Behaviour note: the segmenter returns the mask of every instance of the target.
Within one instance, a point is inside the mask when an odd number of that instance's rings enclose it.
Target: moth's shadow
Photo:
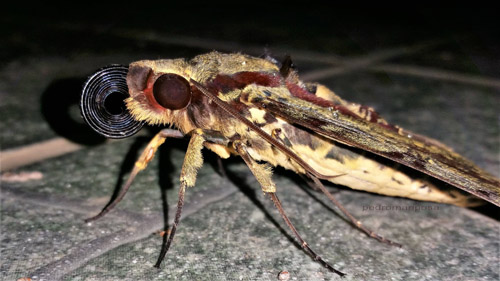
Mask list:
[[[52,130],[59,135],[73,142],[86,145],[94,145],[102,143],[107,139],[95,132],[84,122],[80,115],[79,108],[82,86],[86,79],[85,77],[71,77],[52,81],[42,94],[40,98],[41,113]]]

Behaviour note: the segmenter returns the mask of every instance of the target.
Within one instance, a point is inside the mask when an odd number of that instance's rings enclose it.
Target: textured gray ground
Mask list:
[[[212,50],[247,52],[259,56],[267,50],[278,57],[290,53],[303,77],[325,83],[345,99],[373,106],[387,119],[413,131],[439,139],[498,177],[500,169],[498,109],[500,105],[499,47],[487,34],[456,31],[440,33],[430,27],[422,31],[403,26],[375,26],[365,23],[358,28],[355,20],[341,25],[328,21],[314,24],[304,20],[292,26],[264,17],[252,26],[234,16],[227,20],[223,14],[182,25],[175,17],[160,25],[160,19],[131,17],[143,8],[106,21],[67,16],[56,17],[13,14],[5,19],[12,27],[2,47],[4,63],[0,66],[0,123],[2,155],[54,138],[76,140],[80,137],[74,128],[84,128],[75,103],[82,80],[95,69],[111,63],[128,63],[137,59],[187,57]],[[97,222],[85,224],[84,219],[97,213],[129,171],[135,156],[149,138],[148,130],[131,139],[82,146],[77,151],[34,163],[27,156],[26,164],[8,171],[15,174],[40,172],[44,178],[15,182],[3,169],[1,187],[0,277],[4,281],[28,276],[35,280],[276,280],[280,271],[289,270],[292,280],[340,280],[304,253],[296,243],[269,199],[259,189],[258,184],[240,160],[225,161],[229,178],[219,176],[214,154],[205,152],[207,164],[201,169],[196,187],[188,189],[183,217],[173,245],[160,271],[152,267],[159,253],[162,239],[156,232],[164,228],[165,220],[172,221],[177,197],[178,177],[187,142],[180,140],[168,141],[147,170],[139,175],[129,193],[115,210]],[[382,235],[404,245],[401,249],[378,243],[350,226],[321,194],[311,191],[295,176],[278,168],[275,178],[285,210],[303,236],[322,257],[347,275],[344,280],[498,280],[500,276],[500,226],[497,207],[484,214],[458,207],[381,196],[333,187],[337,197],[359,219]],[[366,211],[379,206],[401,209]],[[308,18],[320,17],[320,10],[315,10]],[[89,142],[98,142],[85,135]]]

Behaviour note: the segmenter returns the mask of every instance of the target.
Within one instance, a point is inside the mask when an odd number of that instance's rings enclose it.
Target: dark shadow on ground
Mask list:
[[[103,143],[106,139],[95,132],[85,123],[79,112],[80,98],[83,84],[87,78],[84,77],[72,77],[53,81],[42,94],[40,102],[42,114],[53,131],[59,135],[73,142],[85,145],[94,145]]]

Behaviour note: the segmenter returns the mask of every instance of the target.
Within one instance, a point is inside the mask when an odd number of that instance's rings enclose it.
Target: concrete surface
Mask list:
[[[209,152],[204,153],[208,163],[201,169],[196,187],[188,189],[183,217],[173,244],[160,270],[153,268],[163,241],[158,232],[173,220],[180,168],[187,142],[182,140],[168,140],[148,169],[139,175],[125,198],[116,209],[100,220],[86,224],[83,220],[97,213],[128,174],[136,156],[148,140],[153,129],[147,129],[131,139],[107,142],[91,133],[80,118],[76,103],[84,77],[100,67],[113,63],[125,64],[138,59],[188,57],[215,49],[261,55],[267,52],[279,57],[290,53],[302,77],[325,83],[345,99],[373,106],[387,119],[410,130],[439,139],[498,177],[500,169],[498,109],[500,105],[499,39],[490,35],[491,25],[486,16],[484,24],[468,30],[459,15],[450,16],[450,22],[416,10],[407,17],[365,17],[351,11],[332,19],[327,7],[271,9],[261,15],[253,8],[244,16],[213,8],[193,9],[182,4],[169,5],[167,11],[182,11],[163,16],[162,10],[147,6],[130,9],[102,5],[100,14],[87,5],[64,13],[39,7],[43,12],[24,13],[17,9],[4,18],[0,73],[0,125],[2,162],[7,153],[15,158],[23,148],[29,151],[16,168],[2,169],[1,193],[0,278],[7,281],[29,276],[34,280],[277,280],[280,271],[289,270],[292,280],[341,280],[311,259],[296,243],[269,199],[265,197],[243,163],[236,158],[224,162],[229,175],[226,179],[219,174],[215,157]],[[500,280],[500,226],[497,206],[477,210],[370,194],[333,186],[337,199],[366,225],[388,238],[403,244],[401,249],[378,243],[350,226],[320,194],[311,191],[294,175],[278,168],[274,177],[285,209],[301,234],[322,257],[347,275],[343,280]],[[49,148],[46,156],[36,158],[47,142],[61,139],[63,144]],[[404,210],[365,210],[377,206],[400,207]],[[67,140],[75,143],[66,151]]]

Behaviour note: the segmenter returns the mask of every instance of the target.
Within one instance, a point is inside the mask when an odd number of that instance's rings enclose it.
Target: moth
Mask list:
[[[349,218],[353,225],[371,237],[385,243],[400,246],[370,230],[348,212],[322,184],[322,180],[356,189],[387,195],[466,206],[480,205],[483,199],[500,207],[500,181],[440,142],[411,132],[387,122],[373,108],[345,101],[322,84],[302,82],[289,57],[280,63],[269,57],[259,58],[241,54],[227,54],[212,52],[190,59],[143,60],[131,63],[128,67],[113,66],[97,73],[85,84],[81,107],[83,117],[94,129],[105,136],[118,138],[128,136],[139,130],[143,123],[169,127],[161,130],[149,143],[137,161],[127,181],[117,197],[96,216],[86,221],[94,220],[109,212],[124,196],[136,175],[148,165],[158,148],[168,138],[190,137],[181,172],[177,209],[174,222],[155,266],[159,267],[173,240],[181,215],[186,188],[195,185],[197,172],[203,163],[202,151],[205,147],[224,159],[239,154],[259,183],[263,192],[270,197],[283,219],[303,248],[312,258],[337,275],[345,275],[317,255],[302,238],[285,213],[277,194],[277,188],[272,179],[272,166],[279,166],[304,176]],[[436,184],[423,178],[416,178],[394,167],[396,162],[459,188],[446,190],[445,184]],[[125,97],[123,109],[117,111],[109,110],[108,96],[118,91]],[[109,81],[118,81],[116,85]]]

